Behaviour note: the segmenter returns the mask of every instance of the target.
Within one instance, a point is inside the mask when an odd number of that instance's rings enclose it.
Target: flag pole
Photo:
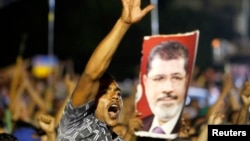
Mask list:
[[[156,35],[159,34],[159,25],[158,10],[158,0],[151,0],[151,3],[155,5],[155,7],[151,12],[151,33],[152,35]]]

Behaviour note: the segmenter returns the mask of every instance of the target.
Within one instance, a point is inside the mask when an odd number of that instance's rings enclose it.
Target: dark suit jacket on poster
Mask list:
[[[152,114],[148,116],[143,118],[142,120],[143,122],[143,126],[142,131],[149,131],[151,127],[154,117],[154,115]],[[181,121],[178,120],[177,124],[176,124],[171,133],[178,133],[178,131],[180,128],[179,129],[180,125],[179,122]]]
[[[178,137],[174,139],[163,139],[159,138],[145,137],[137,136],[136,141],[191,141],[191,139],[189,138],[182,138]],[[142,119],[143,123],[143,126],[142,131],[149,131],[153,121],[154,117],[154,115],[152,114]],[[180,121],[179,119],[172,132],[173,133],[178,133],[178,131],[180,128]]]

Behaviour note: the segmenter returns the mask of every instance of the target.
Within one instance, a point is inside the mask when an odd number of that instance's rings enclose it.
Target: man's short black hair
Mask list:
[[[106,94],[106,91],[109,86],[112,82],[116,81],[114,76],[111,74],[107,72],[103,74],[99,81],[100,83],[99,82],[99,87],[97,97],[99,97],[103,95],[105,92]]]
[[[105,72],[99,80],[99,87],[98,92],[95,98],[95,103],[93,109],[94,110],[96,109],[99,99],[103,94],[105,94],[110,84],[111,83],[117,80],[115,78],[111,73]]]
[[[100,82],[105,81],[114,81],[115,79],[115,78],[111,73],[107,72],[105,72],[100,79]]]

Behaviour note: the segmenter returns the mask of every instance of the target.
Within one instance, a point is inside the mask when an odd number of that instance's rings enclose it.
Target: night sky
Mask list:
[[[15,63],[17,55],[21,53],[21,46],[25,46],[22,53],[23,57],[29,57],[37,53],[46,53],[48,47],[47,42],[47,21],[46,23],[47,18],[47,14],[46,1],[38,0],[39,1],[25,0],[19,0],[21,1],[14,2],[0,9],[0,20],[1,18],[0,26],[1,30],[0,34],[1,38],[0,43],[2,51],[1,52],[1,66],[3,67],[10,64]]]
[[[94,49],[102,39],[110,30],[120,15],[122,7],[120,1],[114,0],[73,0],[57,0],[55,8],[54,34],[53,49],[53,53],[61,60],[72,59],[74,63],[74,68],[76,72],[81,72]],[[31,58],[38,54],[48,54],[48,1],[46,0],[18,0],[5,6],[0,9],[0,46],[2,50],[0,57],[0,67],[4,67],[15,63],[17,55],[20,54],[25,58]],[[230,38],[234,37],[233,25],[232,18],[233,12],[230,8],[218,9],[221,11],[195,11],[185,8],[179,9],[175,9],[171,7],[172,0],[164,1],[159,1],[159,18],[160,26],[159,28],[160,34],[168,34],[192,31],[196,29],[200,29],[200,38],[196,64],[203,66],[210,65],[212,60],[211,55],[211,48],[210,43],[213,38],[217,37],[226,38]],[[126,34],[121,43],[109,67],[109,71],[115,75],[118,79],[122,79],[126,77],[134,77],[137,72],[137,69],[140,62],[142,40],[144,36],[151,35],[150,14],[148,14],[143,20],[138,23],[133,25]],[[148,4],[149,0],[143,0],[142,6]],[[230,16],[224,16],[230,13]],[[22,51],[21,47],[24,47]]]
[[[111,29],[117,19],[120,15],[121,7],[121,3],[116,0],[110,0],[108,5],[105,1],[91,0],[77,0],[73,1],[65,0],[56,1],[55,12],[54,31],[53,35],[54,39],[52,47],[53,53],[61,60],[72,59],[74,63],[74,68],[76,72],[81,72],[92,52],[101,40]],[[0,45],[2,50],[0,67],[4,67],[9,65],[15,63],[16,57],[20,54],[25,58],[30,58],[38,54],[49,54],[48,43],[48,4],[46,0],[20,0],[7,5],[7,6],[0,8],[0,37]],[[134,77],[134,70],[138,66],[140,59],[141,42],[143,35],[147,35],[150,34],[149,16],[146,16],[142,22],[142,27],[139,27],[140,23],[132,26],[125,36],[109,68],[112,73],[117,73],[118,77],[122,78],[126,76],[130,77]],[[127,66],[124,68],[121,66]]]

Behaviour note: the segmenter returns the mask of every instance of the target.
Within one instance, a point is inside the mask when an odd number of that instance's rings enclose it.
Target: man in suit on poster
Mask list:
[[[151,110],[152,114],[142,119],[143,123],[142,131],[146,131],[154,133],[163,134],[170,134],[177,133],[179,128],[179,121],[185,101],[187,86],[189,77],[188,70],[189,55],[188,50],[183,44],[177,41],[166,41],[168,42],[163,42],[153,47],[149,54],[146,68],[146,72],[143,76],[143,82],[145,86],[145,92],[148,103]]]

